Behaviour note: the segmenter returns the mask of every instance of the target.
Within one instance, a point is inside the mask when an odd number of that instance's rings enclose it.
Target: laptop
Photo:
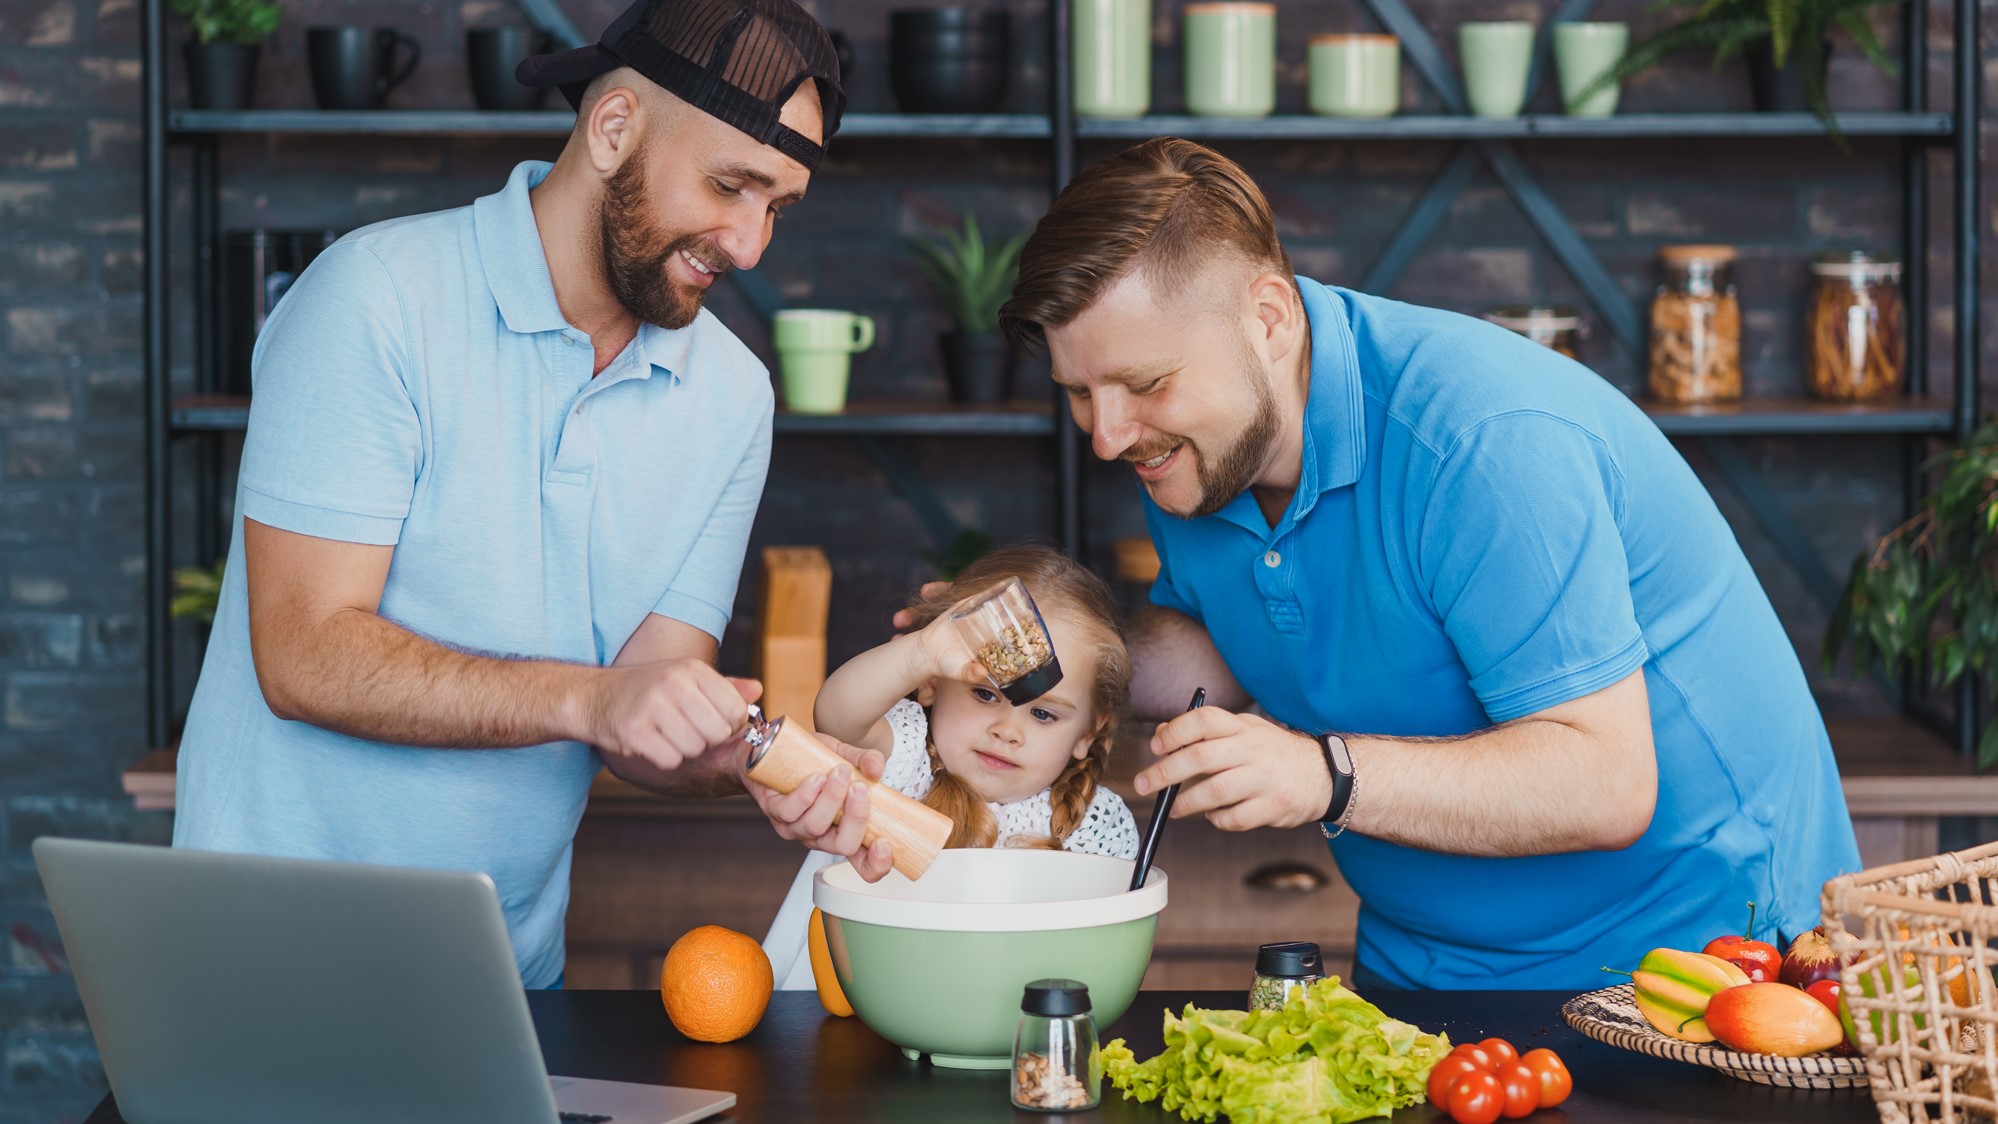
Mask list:
[[[41,837],[33,849],[119,1111],[128,1124],[287,1122],[298,1124],[415,1121],[433,1124],[687,1124],[733,1107],[734,1093],[548,1076],[493,884],[484,874],[214,853]]]

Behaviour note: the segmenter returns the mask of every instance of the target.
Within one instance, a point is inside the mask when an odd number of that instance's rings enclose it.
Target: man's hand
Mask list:
[[[891,619],[892,627],[899,631],[907,631],[914,626],[915,618],[914,609],[905,608],[895,612]],[[924,584],[919,591],[919,596],[925,600],[930,600],[941,596],[950,587],[948,582],[939,581]]]
[[[870,848],[861,845],[871,806],[865,784],[855,782],[855,773],[868,782],[878,782],[886,764],[880,752],[859,749],[821,733],[813,736],[849,762],[829,775],[812,776],[790,794],[783,794],[746,777],[747,746],[737,753],[734,767],[745,788],[770,820],[779,837],[800,841],[814,849],[847,857],[864,880],[874,883],[892,868],[892,848],[886,839],[877,839]]]
[[[730,745],[746,727],[747,704],[760,696],[762,686],[754,681],[725,678],[702,658],[681,658],[657,663],[615,667],[601,671],[585,704],[582,739],[597,747],[606,759],[625,758],[639,760],[659,770],[671,770],[711,749]]]
[[[1292,827],[1316,821],[1331,802],[1332,781],[1317,741],[1254,716],[1210,706],[1192,710],[1160,726],[1151,743],[1152,752],[1165,758],[1136,777],[1135,786],[1140,795],[1151,793],[1177,782],[1185,782],[1173,806],[1173,818],[1202,814],[1222,830],[1241,831],[1264,826]]]

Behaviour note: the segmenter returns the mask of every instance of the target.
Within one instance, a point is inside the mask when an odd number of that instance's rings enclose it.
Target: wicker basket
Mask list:
[[[1960,1124],[1998,1120],[1998,1033],[1998,1003],[1994,1003],[1991,969],[1997,963],[1998,904],[1998,842],[1972,849],[1865,871],[1830,880],[1822,891],[1825,930],[1842,961],[1841,988],[1852,1018],[1882,1124],[1939,1121]]]

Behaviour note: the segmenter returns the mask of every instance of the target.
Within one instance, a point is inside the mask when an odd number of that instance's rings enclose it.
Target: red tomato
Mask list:
[[[1500,1060],[1482,1043],[1468,1043],[1454,1047],[1449,1056],[1467,1057],[1476,1062],[1479,1068],[1489,1072],[1496,1070]]]
[[[1492,1054],[1497,1065],[1501,1067],[1507,1063],[1516,1061],[1520,1058],[1517,1050],[1505,1039],[1495,1037],[1486,1039],[1476,1044]]]
[[[1553,1108],[1566,1100],[1572,1091],[1573,1084],[1572,1077],[1560,1058],[1551,1049],[1539,1048],[1530,1051],[1521,1058],[1521,1063],[1533,1071],[1539,1082],[1540,1096],[1538,1104],[1540,1108]]]
[[[1504,1100],[1502,1115],[1508,1119],[1516,1119],[1528,1116],[1538,1108],[1541,1091],[1537,1074],[1530,1068],[1519,1062],[1515,1061],[1503,1064],[1496,1075],[1501,1083]]]
[[[1469,1074],[1483,1071],[1474,1059],[1465,1056],[1453,1054],[1444,1058],[1435,1065],[1428,1080],[1429,1100],[1439,1110],[1448,1111],[1448,1091],[1457,1079]]]
[[[1804,990],[1822,1003],[1836,1016],[1840,1014],[1840,1001],[1842,986],[1839,980],[1825,979],[1810,984]]]
[[[1448,1093],[1448,1111],[1456,1124],[1491,1124],[1498,1119],[1504,1106],[1504,1090],[1498,1078],[1493,1073],[1481,1071],[1463,1076],[1450,1086]]]

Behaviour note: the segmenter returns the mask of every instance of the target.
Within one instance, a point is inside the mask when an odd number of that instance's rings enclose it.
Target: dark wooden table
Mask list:
[[[527,993],[550,1072],[571,1076],[734,1090],[739,1104],[725,1119],[740,1121],[874,1121],[930,1124],[937,1121],[1047,1121],[1048,1115],[1015,1110],[1009,1105],[1005,1073],[955,1071],[911,1063],[857,1020],[826,1017],[812,992],[779,992],[757,1030],[739,1042],[723,1045],[691,1044],[671,1028],[655,991],[565,991]],[[1867,1091],[1799,1091],[1748,1084],[1699,1067],[1657,1059],[1601,1045],[1568,1029],[1557,1013],[1567,994],[1542,992],[1382,992],[1372,996],[1387,1013],[1464,1043],[1497,1034],[1526,1049],[1545,1045],[1558,1051],[1575,1077],[1575,1093],[1565,1105],[1529,1118],[1547,1124],[1649,1124],[1738,1121],[1762,1124],[1879,1120]],[[1126,1036],[1141,1059],[1159,1052],[1162,1010],[1185,1006],[1238,1007],[1246,1000],[1241,992],[1145,992],[1105,1038]],[[1087,1118],[1107,1122],[1177,1120],[1155,1106],[1126,1101],[1106,1084],[1104,1105]],[[1395,1114],[1398,1121],[1447,1121],[1425,1104]],[[108,1096],[86,1124],[123,1124]]]

